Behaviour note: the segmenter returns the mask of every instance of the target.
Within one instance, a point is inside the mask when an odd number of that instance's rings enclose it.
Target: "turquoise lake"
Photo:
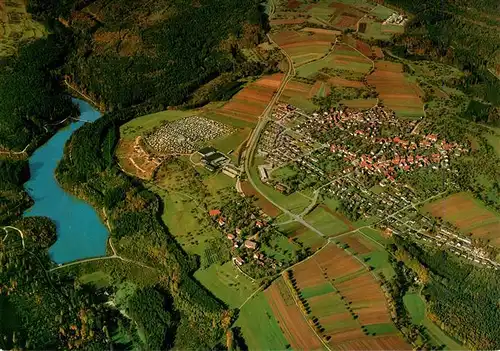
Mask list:
[[[29,181],[25,183],[24,187],[34,201],[34,205],[24,213],[24,216],[47,216],[55,222],[57,229],[57,242],[48,250],[53,261],[59,264],[81,259],[105,255],[108,232],[106,227],[101,221],[96,211],[88,204],[66,193],[59,185],[55,178],[54,172],[63,155],[65,144],[76,130],[87,122],[75,121],[55,134],[48,142],[35,151],[29,160],[29,164],[31,176]],[[86,102],[78,100],[73,101],[79,105],[81,119],[91,122],[97,120],[101,115]]]

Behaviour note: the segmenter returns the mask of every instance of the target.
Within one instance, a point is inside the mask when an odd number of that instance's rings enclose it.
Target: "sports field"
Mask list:
[[[478,200],[474,198],[471,193],[461,192],[428,204],[423,207],[424,211],[434,216],[443,218],[443,220],[451,223],[458,228],[462,233],[467,234],[471,233],[473,238],[478,238],[489,241],[490,244],[500,248],[500,215],[489,209]]]

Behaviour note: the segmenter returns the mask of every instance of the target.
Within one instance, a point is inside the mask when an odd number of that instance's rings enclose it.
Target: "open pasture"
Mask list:
[[[264,77],[254,82],[249,84],[240,91],[228,102],[221,108],[215,111],[217,115],[222,115],[241,120],[255,124],[258,118],[263,112],[272,98],[279,86],[284,75],[279,73]]]
[[[41,24],[32,19],[31,15],[27,13],[25,1],[23,0],[11,0],[7,1],[1,0],[0,3],[0,57],[10,56],[16,54],[19,43],[40,38],[47,34],[45,27]]]
[[[305,220],[327,236],[335,236],[353,229],[349,221],[341,215],[335,212],[331,211],[326,207],[318,207],[304,217]]]
[[[257,285],[251,282],[249,278],[242,274],[237,270],[232,262],[227,262],[223,265],[213,264],[206,269],[196,271],[194,275],[195,278],[218,298],[232,308],[237,308],[257,289]]]
[[[315,251],[325,244],[325,239],[301,224],[297,222],[292,222],[286,224],[280,225],[279,228],[287,237],[302,244],[305,248],[309,248],[310,250]]]
[[[321,348],[321,342],[306,321],[300,310],[291,297],[291,293],[285,285],[282,278],[278,278],[265,292],[268,302],[272,309],[274,315],[278,321],[283,333],[293,349],[308,350],[316,350]]]
[[[250,350],[284,350],[289,343],[283,334],[279,323],[276,319],[264,292],[259,292],[247,303],[243,307],[240,311],[235,326],[240,327],[246,342]]]
[[[423,103],[421,97],[421,91],[417,84],[408,80],[403,73],[401,64],[385,61],[375,61],[375,71],[367,77],[368,84],[374,87],[379,94],[379,98],[383,101],[384,106],[394,111],[401,116],[423,116]]]
[[[500,247],[500,215],[487,208],[478,200],[474,199],[471,193],[462,192],[447,197],[428,204],[423,207],[423,210],[435,217],[439,217],[455,226],[465,234],[471,233],[473,238],[488,240],[492,246]]]

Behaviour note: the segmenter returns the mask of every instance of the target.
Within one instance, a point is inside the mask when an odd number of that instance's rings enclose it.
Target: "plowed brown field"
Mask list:
[[[316,350],[322,347],[321,342],[310,327],[299,309],[295,304],[287,306],[284,301],[281,295],[278,287],[276,283],[274,283],[264,292],[275,316],[279,322],[281,328],[287,340],[289,341],[292,348],[298,350]]]
[[[243,193],[247,196],[255,196],[257,199],[256,203],[258,207],[259,207],[268,215],[272,217],[276,217],[280,214],[280,210],[258,192],[253,187],[248,181],[242,181],[241,186]]]
[[[387,61],[375,61],[375,71],[366,78],[369,85],[374,86],[385,106],[397,112],[423,113],[423,103],[420,96],[421,92],[419,88],[412,82],[408,81],[402,72],[402,65],[400,64]]]
[[[345,243],[353,250],[358,254],[366,254],[372,251],[371,245],[368,243],[363,239],[356,236],[349,236],[341,240]]]
[[[472,236],[476,238],[489,239],[491,244],[500,247],[500,216],[494,212],[484,207],[468,193],[457,193],[446,198],[436,201],[425,206],[424,210],[430,212],[433,216],[442,218],[446,221],[452,223],[464,233],[472,233]]]
[[[257,118],[262,114],[278,88],[284,75],[280,73],[264,77],[246,86],[240,91],[227,103],[221,108],[216,111],[216,113],[238,119],[253,123],[257,123]]]
[[[412,350],[411,346],[404,341],[402,337],[398,336],[389,336],[369,337],[364,335],[351,341],[335,345],[337,349],[344,350]]]

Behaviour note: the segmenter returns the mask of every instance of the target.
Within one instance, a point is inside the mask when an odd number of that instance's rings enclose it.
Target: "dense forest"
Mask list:
[[[65,35],[52,34],[46,38],[38,40],[22,47],[17,56],[0,61],[0,148],[18,151],[23,150],[30,142],[34,147],[40,142],[42,137],[49,134],[58,122],[66,118],[77,114],[77,110],[59,82],[54,71],[60,67],[64,62],[65,53],[68,43]]]
[[[418,246],[400,237],[396,237],[394,252],[398,250],[404,252],[407,259],[402,260],[413,270],[412,263],[423,267],[430,272],[430,278],[425,286],[423,293],[427,300],[428,308],[427,313],[429,318],[450,334],[457,338],[473,349],[500,349],[500,330],[497,325],[500,318],[500,310],[497,305],[500,300],[500,272],[477,267],[451,256],[444,251],[438,249],[432,250],[424,250]]]
[[[87,285],[81,285],[68,277],[54,273],[49,274],[45,271],[52,265],[46,249],[55,242],[55,227],[48,219],[38,218],[16,223],[26,234],[22,240],[17,231],[9,228],[0,248],[0,349],[69,349],[73,348],[104,349],[109,344],[107,330],[112,330],[120,318],[118,311],[106,307],[103,303],[107,298],[103,291]]]
[[[6,223],[13,220],[20,215],[21,215],[23,210],[29,206],[30,200],[23,188],[23,183],[29,179],[29,168],[27,160],[14,160],[6,158],[0,160],[0,223]]]
[[[256,46],[262,38],[265,19],[258,0],[236,2],[229,0],[204,0],[195,2],[186,0],[130,1],[74,1],[68,0],[63,2],[30,0],[30,8],[41,18],[49,19],[59,18],[68,26],[75,38],[75,49],[70,52],[65,68],[68,78],[77,89],[89,95],[100,104],[103,109],[111,110],[146,102],[159,107],[183,104],[198,87],[215,79],[225,72],[230,76],[229,82],[210,85],[211,95],[224,96],[224,91],[233,89],[231,82],[244,76],[260,74],[266,68],[264,64],[248,62],[240,53],[239,48]]]

